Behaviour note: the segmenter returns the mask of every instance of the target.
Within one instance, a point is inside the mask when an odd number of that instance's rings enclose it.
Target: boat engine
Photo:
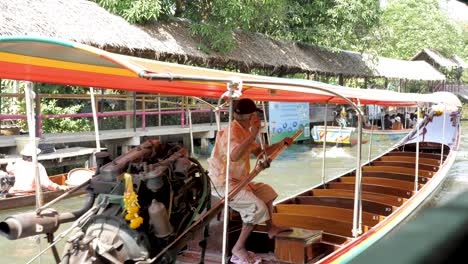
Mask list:
[[[155,256],[193,223],[196,218],[210,203],[210,188],[209,179],[206,172],[196,159],[188,157],[187,151],[179,145],[161,144],[157,141],[147,141],[134,149],[97,169],[96,175],[92,178],[91,187],[94,193],[98,195],[97,202],[101,204],[102,209],[68,240],[63,253],[62,263],[134,263],[140,261],[144,263]],[[174,259],[173,255],[168,254],[159,259],[157,263],[171,263]],[[133,192],[134,203],[128,207],[129,194]]]

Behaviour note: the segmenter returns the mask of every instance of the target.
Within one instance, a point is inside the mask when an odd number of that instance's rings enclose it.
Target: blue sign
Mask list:
[[[303,133],[299,136],[297,140],[304,140],[310,138],[310,130],[309,103],[297,103],[275,102],[269,102],[269,125],[271,137],[271,143],[275,143],[280,141],[284,138],[293,136],[298,130],[303,130]]]

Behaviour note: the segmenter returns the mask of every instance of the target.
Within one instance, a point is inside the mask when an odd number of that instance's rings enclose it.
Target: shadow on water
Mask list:
[[[272,162],[271,167],[260,173],[256,180],[271,184],[280,195],[278,200],[298,193],[320,183],[321,182],[323,149],[321,145],[295,144],[283,152],[276,160]],[[425,206],[436,206],[445,202],[459,193],[468,189],[468,179],[465,172],[468,168],[468,136],[462,136],[460,148],[457,158],[447,178],[440,189]],[[0,252],[3,263],[25,263],[39,252],[39,247],[33,239],[28,238],[12,241],[2,237],[0,241]],[[327,158],[326,169],[326,178],[331,178],[356,166],[356,146],[337,148],[333,146],[327,146],[326,153]],[[56,209],[69,211],[80,208],[85,199],[76,197],[60,202]],[[397,141],[380,141],[372,146],[372,158],[379,155],[390,148]],[[31,207],[0,212],[0,219],[4,220],[7,216],[32,209]],[[55,263],[50,250],[41,259],[42,263]],[[367,162],[368,152],[368,144],[362,144],[362,160]],[[206,155],[197,154],[196,156],[204,167],[207,168]],[[463,121],[461,135],[468,135],[468,121]],[[58,250],[61,255],[64,244],[63,240],[58,246]],[[66,224],[61,226],[59,230],[66,230],[71,224]],[[43,238],[40,246],[44,248],[48,245]],[[251,160],[253,165],[256,160]]]

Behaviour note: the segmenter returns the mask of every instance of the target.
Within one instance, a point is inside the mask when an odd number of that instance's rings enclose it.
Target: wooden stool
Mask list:
[[[314,252],[313,245],[319,243],[322,237],[322,231],[314,230],[310,230],[297,228],[293,228],[293,231],[279,233],[275,238],[275,255],[276,259],[282,262],[289,263],[307,263],[315,257]]]

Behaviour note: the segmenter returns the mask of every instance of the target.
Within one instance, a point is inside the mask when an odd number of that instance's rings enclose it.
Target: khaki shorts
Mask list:
[[[229,206],[240,214],[244,224],[253,225],[260,224],[270,219],[269,211],[266,204],[273,201],[278,195],[271,186],[263,183],[259,183],[251,182],[243,189],[229,202]],[[224,187],[217,187],[216,189],[220,195],[224,195]],[[219,197],[215,190],[212,194]]]

